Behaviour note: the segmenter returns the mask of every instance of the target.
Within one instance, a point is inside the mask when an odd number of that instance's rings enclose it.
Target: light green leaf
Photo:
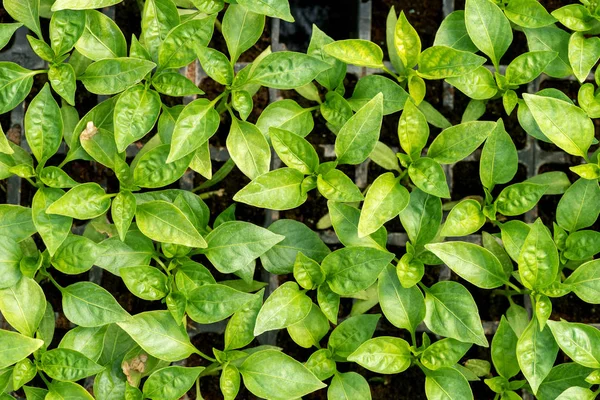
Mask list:
[[[236,62],[241,54],[253,46],[261,36],[263,32],[265,24],[265,17],[263,14],[254,12],[244,6],[235,4],[231,4],[226,11],[222,21],[222,31],[225,39],[232,64]]]
[[[111,200],[109,195],[107,195],[102,187],[96,183],[84,183],[73,188],[53,203],[46,209],[46,213],[51,214],[56,214],[83,220],[95,218],[102,215],[110,208]]]
[[[428,157],[422,157],[411,163],[408,169],[409,176],[414,184],[420,189],[426,193],[443,198],[450,198],[450,193],[445,174],[443,169],[439,163]]]
[[[303,86],[311,82],[322,72],[328,69],[330,65],[306,54],[286,51],[280,51],[267,55],[265,58],[261,59],[250,77],[251,82],[255,82],[268,87],[280,89],[291,89]]]
[[[96,61],[108,58],[126,57],[127,53],[127,44],[122,32],[117,25],[111,18],[96,10],[85,10],[85,27],[83,32],[75,45],[77,51],[87,58]]]
[[[97,374],[104,369],[104,368],[77,351],[64,348],[58,348],[43,353],[41,359],[41,366],[46,374],[52,378],[61,381],[76,381],[89,376]]]
[[[145,398],[160,400],[165,399],[175,399],[184,396],[189,389],[193,386],[200,373],[204,370],[204,367],[192,367],[171,366],[157,370],[151,374],[143,385],[143,393]]]
[[[233,200],[257,207],[266,208],[273,210],[285,210],[298,207],[306,201],[307,196],[302,187],[302,183],[304,179],[304,174],[297,170],[292,168],[280,168],[259,176],[235,194]]]
[[[448,215],[441,231],[439,235],[446,237],[452,236],[457,237],[469,235],[478,231],[484,224],[486,220],[481,208],[481,204],[477,201],[473,199],[467,199],[460,202],[454,206]]]
[[[523,244],[521,252],[518,259],[519,272],[523,285],[530,289],[539,289],[550,285],[555,279],[558,272],[559,262],[558,251],[547,228],[543,225],[542,221],[538,218],[529,232]]]
[[[498,120],[496,127],[488,137],[482,150],[480,162],[480,178],[483,185],[490,190],[497,184],[503,184],[508,182],[515,176],[518,166],[518,154],[515,146],[510,136],[504,128],[504,123]]]
[[[152,62],[134,58],[122,57],[120,58],[109,58],[94,62],[87,69],[80,79],[88,91],[97,94],[109,95],[119,93],[141,81],[156,65]]]
[[[476,55],[470,52],[459,50],[445,46],[433,46],[422,52],[419,59],[419,64],[418,75],[426,79],[442,79],[456,77],[470,73],[480,67],[485,63],[485,58]]]
[[[160,45],[158,55],[158,63],[161,69],[168,68],[178,68],[186,66],[196,59],[197,55],[195,46],[207,46],[213,34],[216,15],[212,14],[202,18],[194,18],[176,26],[171,30]]]
[[[32,152],[38,161],[46,160],[56,153],[62,141],[63,125],[60,109],[53,97],[48,84],[45,84],[41,91],[38,93],[28,106],[25,116],[25,135]]]
[[[471,389],[467,380],[459,371],[453,368],[440,368],[440,369],[433,371],[426,370],[425,391],[426,395],[429,400],[464,400],[473,400],[473,395]]]
[[[600,331],[594,327],[579,323],[570,323],[566,321],[553,321],[549,320],[547,323],[558,345],[565,354],[573,361],[583,366],[596,369],[600,368],[600,348],[598,344],[600,343]]]
[[[374,182],[367,193],[362,209],[358,227],[358,234],[360,239],[375,232],[380,228],[388,221],[394,218],[408,205],[409,197],[408,191],[400,184],[399,179],[395,177],[393,173],[389,172],[379,176]]]
[[[471,243],[455,241],[451,242],[427,244],[426,248],[433,253],[445,263],[456,273],[464,279],[477,286],[486,289],[492,289],[503,285],[508,281],[501,264],[493,254],[484,248]]]
[[[519,338],[517,345],[517,359],[522,372],[530,385],[534,394],[537,394],[538,389],[546,377],[550,372],[555,361],[558,351],[558,347],[548,326],[541,330],[536,318],[533,318],[528,326]]]
[[[496,127],[496,123],[485,121],[471,121],[454,126],[443,131],[436,138],[430,146],[427,155],[434,160],[442,164],[450,164],[455,163],[463,159],[469,155],[483,143]]]
[[[161,103],[159,94],[143,85],[136,85],[126,90],[117,100],[115,107],[120,112],[114,113],[114,135],[118,153],[124,152],[128,145],[144,137],[154,126],[158,118],[160,111]]]
[[[121,307],[110,293],[101,287],[91,282],[78,282],[63,289],[62,294],[63,297],[62,302],[63,310],[68,320],[77,325],[85,327],[96,327],[106,325],[112,323],[123,321],[129,318],[129,314]]]
[[[382,336],[368,340],[362,344],[348,357],[348,361],[353,361],[373,372],[385,374],[394,374],[402,372],[408,368],[411,364],[411,353],[410,346],[405,340],[398,338]]]
[[[442,218],[442,206],[440,198],[426,193],[417,189],[411,192],[408,206],[400,213],[400,220],[407,233],[410,240],[413,245],[425,245],[434,239],[437,234]]]
[[[42,37],[39,16],[39,10],[40,4],[38,0],[6,0],[2,2],[6,11],[10,16],[30,29],[41,39]]]
[[[271,152],[269,144],[258,128],[254,125],[248,122],[240,120],[234,117],[232,120],[231,127],[226,142],[227,148],[231,157],[242,172],[252,180],[270,171],[269,170],[271,159]]]
[[[498,66],[501,58],[507,50],[513,39],[512,29],[508,20],[502,11],[496,4],[489,0],[467,0],[465,7],[465,22],[467,30],[471,39],[478,49],[490,57],[494,65]]]
[[[304,319],[309,313],[312,307],[312,301],[299,287],[295,282],[286,282],[275,290],[267,299],[258,314],[254,331],[254,336],[257,336],[267,331],[276,330],[286,328]]]
[[[479,315],[477,306],[468,290],[463,286],[456,282],[447,281],[437,283],[427,290],[425,299],[426,309],[425,323],[431,331],[442,336],[453,338],[468,343],[474,343],[483,347],[488,347],[488,342],[485,336]]]
[[[24,335],[33,337],[44,315],[46,307],[46,299],[44,293],[38,283],[33,279],[23,276],[15,286],[0,290],[0,310],[3,316],[11,326]]]
[[[327,54],[340,60],[347,64],[351,64],[365,67],[381,69],[383,68],[383,52],[379,46],[367,40],[353,39],[347,39],[334,42],[323,47],[323,49]]]

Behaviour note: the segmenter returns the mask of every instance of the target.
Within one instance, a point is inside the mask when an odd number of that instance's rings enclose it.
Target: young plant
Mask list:
[[[247,64],[238,61],[262,37],[267,17],[293,22],[288,0],[140,0],[141,31],[127,39],[117,24],[102,11],[120,0],[3,0],[5,10],[17,22],[0,24],[0,48],[6,46],[17,30],[28,28],[30,49],[48,65],[46,69],[30,70],[12,61],[0,62],[0,114],[11,113],[14,122],[24,110],[22,143],[16,129],[0,132],[0,180],[25,180],[21,204],[0,204],[0,311],[8,326],[0,331],[0,399],[138,399],[175,400],[187,395],[216,397],[204,383],[217,377],[223,398],[296,399],[324,389],[329,399],[371,399],[376,379],[366,379],[365,369],[377,374],[400,374],[413,367],[425,376],[424,393],[428,399],[474,399],[471,383],[482,379],[496,399],[519,399],[525,392],[541,399],[594,399],[600,392],[600,332],[593,326],[557,318],[552,302],[571,294],[590,304],[600,303],[600,236],[596,224],[600,211],[600,169],[594,119],[600,118],[600,78],[588,79],[600,57],[600,5],[586,0],[549,12],[536,0],[466,0],[465,9],[447,14],[428,49],[403,11],[390,10],[386,23],[388,61],[378,44],[357,38],[335,41],[315,25],[307,53],[265,49]],[[232,179],[236,167],[245,178],[236,182],[234,202],[274,211],[301,210],[309,199],[328,205],[317,232],[299,220],[274,217],[263,227],[238,218],[235,203],[219,212],[211,200],[224,194],[216,187]],[[537,156],[535,150],[518,150],[514,142],[515,110],[518,125],[534,140],[550,143],[571,160],[574,182],[561,170],[519,176],[519,161]],[[460,119],[448,118],[433,106],[427,88],[437,79],[470,98]],[[453,164],[478,159],[481,191],[463,198],[447,182]],[[509,306],[496,323],[484,323],[480,316],[482,290],[505,299]],[[541,77],[565,78],[572,75],[580,84],[576,101],[553,87],[534,92]],[[296,98],[273,101],[259,113],[253,104],[260,88],[296,92]],[[190,78],[194,62],[222,89],[206,94]],[[314,139],[315,120],[327,128],[332,146],[322,155]],[[382,172],[367,183],[349,177],[349,167],[364,171],[372,161]],[[544,196],[560,196],[554,217],[535,218]],[[524,32],[529,51],[515,56],[509,53],[514,31]],[[228,159],[213,173],[215,144],[222,134]],[[107,171],[108,181],[76,174],[75,165]],[[361,66],[363,73],[350,94],[346,77],[348,65]],[[398,142],[388,143],[381,131],[390,118],[397,122]],[[92,93],[101,101],[90,109],[80,105],[80,95]],[[501,101],[506,115],[488,118],[488,105]],[[276,335],[287,335],[295,345],[279,347]],[[389,232],[399,221],[407,239],[397,246],[401,232]],[[192,190],[190,170],[200,174],[202,182]],[[208,328],[224,334],[218,341],[205,333]],[[489,348],[486,359],[472,358]]]

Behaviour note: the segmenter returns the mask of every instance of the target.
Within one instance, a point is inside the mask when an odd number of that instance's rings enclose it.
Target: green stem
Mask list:
[[[217,19],[215,19],[215,26],[217,30],[221,33],[222,33],[222,23]]]
[[[383,71],[393,76],[396,80],[400,81],[400,77],[390,70],[387,67],[383,66]]]
[[[209,105],[210,106],[214,106],[220,99],[229,94],[229,90],[226,90],[218,96],[213,100],[211,102]]]
[[[48,388],[49,389],[51,385],[51,384],[44,375],[43,372],[38,370],[38,373],[41,378],[44,382]]]
[[[215,361],[216,363],[216,359],[209,356],[199,350],[196,349],[196,354],[197,354],[203,358],[214,363]]]
[[[410,331],[412,344],[415,348],[417,348],[416,335],[414,330],[412,330]]]
[[[230,157],[213,176],[211,179],[203,183],[192,190],[195,193],[202,190],[207,189],[217,184],[226,178],[235,166],[234,162]]]
[[[64,290],[64,288],[58,284],[50,274],[48,274],[47,277],[54,286],[62,293]]]
[[[38,187],[37,183],[35,182],[30,178],[27,177],[25,178],[32,186],[37,187]]]
[[[521,289],[512,283],[508,281],[505,283],[511,288],[516,291],[520,294],[522,291]]]
[[[158,256],[152,256],[152,259],[163,268],[164,271],[169,275],[171,275],[170,272],[166,266],[160,259]]]

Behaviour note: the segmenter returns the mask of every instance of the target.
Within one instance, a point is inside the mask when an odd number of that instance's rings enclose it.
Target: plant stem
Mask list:
[[[50,274],[48,274],[47,277],[54,286],[61,292],[65,291],[64,290],[64,288],[58,284]]]
[[[211,179],[203,183],[192,190],[195,193],[202,190],[207,189],[217,184],[227,177],[227,176],[233,169],[235,166],[234,162],[230,157],[213,176]]]
[[[207,355],[199,350],[196,349],[196,354],[197,354],[203,358],[214,363],[217,360]]]

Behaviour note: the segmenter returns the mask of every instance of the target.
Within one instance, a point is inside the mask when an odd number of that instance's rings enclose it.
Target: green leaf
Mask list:
[[[225,400],[234,400],[238,393],[239,392],[241,380],[239,371],[234,365],[228,364],[223,367],[220,378],[220,388]]]
[[[553,25],[550,25],[542,28],[532,29],[524,29],[527,38],[528,46],[530,51],[557,51],[558,55],[548,66],[544,71],[548,76],[559,78],[565,77],[573,73],[568,56],[568,51],[570,35],[563,30]]]
[[[594,28],[595,22],[593,17],[588,9],[584,5],[578,4],[571,4],[562,7],[552,12],[552,16],[554,17],[565,26],[570,29],[576,31],[586,31]]]
[[[398,136],[402,149],[414,160],[419,158],[423,149],[427,143],[427,140],[429,136],[429,127],[424,114],[411,102],[407,102],[404,106],[404,110],[400,117],[398,125]]]
[[[178,160],[193,152],[209,139],[216,131],[219,125],[220,121],[218,113],[207,99],[198,99],[188,104],[178,116],[174,126],[170,152],[166,162]]]
[[[216,15],[210,15],[203,18],[194,18],[176,26],[170,31],[159,47],[158,58],[158,63],[161,69],[168,68],[176,68],[185,67],[196,59],[197,55],[195,46],[207,46],[213,34]],[[204,67],[203,58],[201,61]]]
[[[497,330],[492,340],[492,345],[491,349],[492,361],[496,370],[500,376],[509,379],[519,373],[520,369],[517,358],[517,354],[516,351],[518,338],[517,336],[511,327],[506,317],[502,316]]]
[[[444,171],[440,164],[432,159],[427,157],[422,157],[411,163],[408,169],[409,176],[414,184],[420,189],[426,193],[443,198],[450,198],[450,194],[449,189]]]
[[[358,349],[361,344],[371,338],[376,328],[380,315],[374,314],[367,314],[351,317],[345,320],[334,329],[329,338],[328,347],[331,348],[335,355],[341,358],[346,358],[351,354]]]
[[[517,261],[524,243],[530,231],[530,226],[521,221],[516,220],[512,220],[501,225],[501,235],[503,244],[510,257],[515,261]]]
[[[4,48],[8,43],[13,36],[17,29],[24,25],[20,23],[3,23],[0,27],[0,50]]]
[[[469,400],[473,400],[473,395],[468,382],[464,376],[457,370],[453,368],[441,368],[434,371],[426,370],[425,391],[426,395],[429,400],[456,400],[460,399]]]
[[[426,193],[420,190],[416,189],[411,192],[408,206],[400,213],[400,218],[402,225],[405,229],[412,244],[416,246],[420,245],[424,245],[432,241],[437,234],[442,218],[442,206],[440,198]]]
[[[315,79],[319,83],[329,90],[331,91],[336,89],[342,82],[346,72],[346,65],[340,61],[326,54],[323,49],[324,46],[335,41],[316,26],[313,23],[311,39],[307,50],[307,54],[330,64],[330,68],[327,69],[319,74]]]
[[[377,277],[386,265],[393,260],[394,256],[392,253],[368,247],[346,247],[335,251],[328,255],[322,262],[322,268],[326,275],[326,281],[334,292],[343,295],[351,295],[366,289],[376,281]]]
[[[36,232],[32,217],[32,209],[16,205],[4,204],[0,204],[0,235],[11,238],[19,242],[29,237]]]
[[[287,99],[273,102],[263,110],[256,123],[256,125],[268,140],[271,127],[289,131],[301,137],[307,136],[312,130],[314,126],[314,121],[310,109],[301,108],[294,100]]]
[[[596,398],[596,393],[587,388],[577,387],[570,387],[560,394],[556,399],[559,400],[592,400]]]
[[[571,387],[580,387],[589,388],[591,385],[584,380],[593,370],[582,366],[572,362],[556,365],[550,372],[539,387],[537,397],[541,400],[548,400],[555,399],[564,391]]]
[[[56,214],[83,220],[95,218],[102,215],[110,208],[111,200],[109,195],[107,195],[102,187],[96,183],[84,183],[73,188],[53,203],[46,209],[46,213],[51,214]]]
[[[227,9],[223,18],[222,25],[222,31],[225,39],[232,64],[236,62],[241,54],[252,47],[258,40],[263,32],[265,24],[265,16],[260,13],[256,13],[241,5],[231,4]]]
[[[80,79],[88,91],[97,94],[111,95],[121,92],[141,81],[156,65],[152,62],[134,58],[122,57],[120,58],[109,58],[94,62],[87,69]]]
[[[112,323],[123,321],[129,318],[129,314],[121,307],[110,293],[101,287],[91,282],[78,282],[63,289],[62,294],[63,297],[62,302],[63,310],[68,320],[77,325],[85,327],[96,327],[106,325]]]
[[[268,87],[279,89],[292,89],[303,86],[311,82],[322,72],[329,68],[329,64],[319,60],[306,54],[286,51],[279,51],[271,54],[260,60],[250,78],[251,82],[255,82]]]
[[[582,109],[562,100],[549,97],[527,94],[523,94],[524,99],[539,127],[546,137],[563,150],[570,154],[578,156],[585,157],[594,137],[594,127],[592,121]]]
[[[123,0],[56,0],[52,6],[51,11],[57,11],[66,9],[77,10],[90,9],[101,8],[111,6],[119,3]]]
[[[426,248],[433,253],[445,263],[456,273],[464,279],[477,286],[486,289],[492,289],[503,285],[508,281],[501,264],[493,254],[484,248],[468,242],[451,242],[427,244]]]
[[[125,242],[125,238],[136,212],[136,200],[134,195],[128,191],[120,191],[112,201],[111,210],[111,216],[119,235],[120,240]]]
[[[573,232],[566,238],[566,246],[564,250],[564,257],[570,260],[586,260],[591,258],[599,252],[600,252],[600,232],[589,230],[583,230],[581,231]]]
[[[312,302],[308,296],[301,290],[295,282],[286,282],[275,290],[267,299],[258,314],[254,331],[254,337],[268,331],[286,328],[302,320],[311,312]]]
[[[430,146],[427,155],[434,160],[442,164],[450,164],[455,163],[465,158],[477,149],[483,143],[496,127],[496,123],[485,121],[471,121],[454,126],[444,130],[438,135]]]
[[[144,137],[154,126],[158,118],[160,111],[161,103],[159,94],[143,85],[136,85],[126,90],[117,100],[115,107],[120,112],[114,113],[114,134],[118,152],[121,153],[126,149],[128,145]]]
[[[339,170],[335,169],[332,169],[324,174],[319,174],[317,177],[317,187],[320,193],[328,200],[342,202],[354,202],[363,200],[363,196],[360,190],[349,177]]]
[[[467,199],[461,201],[453,207],[448,215],[441,231],[439,235],[446,237],[458,237],[472,234],[478,231],[484,224],[486,220],[481,208],[481,204],[477,201],[473,199]]]
[[[205,248],[208,245],[187,217],[179,208],[172,204],[162,200],[156,200],[137,205],[136,213],[136,221],[139,229],[148,237],[159,242],[178,244],[184,246]]]
[[[75,10],[69,6],[64,8],[71,8],[70,10],[66,9],[53,12],[50,23],[50,44],[56,55],[61,55],[71,50],[75,44],[82,35],[85,29],[86,23],[86,12]]]
[[[425,305],[423,296],[420,290],[415,286],[408,288],[404,288],[399,281],[395,270],[392,265],[387,265],[382,272],[378,281],[378,295],[381,308],[386,318],[395,326],[402,329],[406,329],[411,332],[415,332],[419,323],[425,318]]]
[[[42,346],[44,342],[38,339],[33,339],[15,332],[4,330],[0,330],[0,368],[4,369],[25,358]]]
[[[429,79],[442,79],[456,77],[470,73],[480,67],[485,63],[485,58],[476,55],[470,52],[459,50],[445,46],[433,46],[422,52],[419,59],[419,66],[418,73],[422,78]]]
[[[193,353],[197,351],[191,343],[184,326],[179,325],[173,318],[168,311],[151,311],[138,314],[124,322],[120,322],[118,325],[129,334],[138,345],[151,355],[159,359],[166,361],[178,361],[187,358]]]
[[[598,344],[600,341],[600,331],[594,327],[579,323],[571,323],[564,321],[553,321],[549,320],[547,323],[558,345],[561,349],[570,359],[579,364],[591,368],[600,368],[600,352]]]
[[[190,96],[200,94],[204,94],[204,92],[200,89],[189,79],[178,72],[168,70],[159,73],[152,78],[152,85],[159,93],[175,97]]]
[[[288,22],[294,22],[294,18],[290,12],[290,6],[288,0],[240,0],[238,3],[245,7],[258,13],[274,18],[278,18]]]
[[[535,0],[512,0],[504,9],[504,13],[509,20],[518,25],[525,28],[538,28],[550,25],[557,21],[557,20],[548,13],[542,4]]]
[[[316,172],[319,164],[318,154],[314,148],[308,141],[297,135],[289,131],[272,127],[269,131],[273,147],[284,164],[289,167],[297,169],[304,174],[309,175]]]
[[[340,164],[358,164],[364,161],[373,150],[379,138],[383,115],[383,95],[380,93],[365,105],[354,115],[347,121],[341,129],[336,139],[335,146],[336,155]]]
[[[86,389],[79,385],[75,383],[71,382],[52,382],[49,389],[50,389],[46,397],[47,400],[79,399],[84,400],[93,400],[93,398]]]
[[[93,361],[97,362],[101,355],[103,348],[107,327],[96,327],[92,328],[76,327],[67,332],[60,342],[59,348],[69,349],[77,351]]]
[[[550,64],[553,60],[557,57],[558,53],[553,51],[532,51],[520,55],[513,60],[507,67],[505,75],[509,83],[515,85],[521,85],[529,83],[538,77]]]
[[[408,21],[403,11],[401,11],[395,26],[394,43],[396,52],[404,67],[409,69],[414,67],[418,62],[421,51],[421,42],[417,32]]]
[[[0,113],[3,114],[13,109],[25,99],[31,90],[33,83],[33,78],[35,72],[24,68],[15,63],[7,62],[0,62]],[[20,0],[10,0],[14,2],[20,2]]]
[[[292,272],[299,253],[320,263],[330,252],[329,248],[323,243],[318,234],[302,223],[294,220],[280,219],[271,224],[268,229],[273,233],[284,236],[286,238],[275,245],[265,253],[260,256],[263,267],[268,271],[275,274],[282,274]]]
[[[70,188],[74,187],[79,184],[74,180],[66,173],[58,167],[50,166],[44,168],[38,175],[40,179],[43,183],[51,188]]]
[[[434,42],[434,46],[445,46],[465,51],[476,52],[477,48],[471,40],[468,34],[465,23],[464,12],[463,10],[456,10],[451,13],[443,20],[436,33]]]
[[[249,223],[240,221],[230,221],[222,224],[208,234],[206,238],[209,247],[203,252],[219,272],[226,273],[231,273],[240,270],[265,253],[275,245],[285,239],[285,237],[271,232],[271,231]]]
[[[158,188],[170,185],[182,177],[189,165],[194,154],[190,153],[175,161],[167,162],[170,154],[171,145],[166,144],[159,145],[142,154],[142,152],[138,153],[138,158],[133,171],[134,182],[137,186],[149,188]]]
[[[48,72],[48,78],[53,89],[70,105],[75,105],[76,78],[74,69],[70,64],[62,63],[64,64],[51,65]],[[61,118],[59,122],[63,122]]]
[[[104,369],[104,368],[77,351],[63,348],[58,348],[43,353],[41,360],[41,366],[46,374],[52,378],[61,381],[76,381],[89,376],[97,374]]]
[[[479,315],[477,306],[468,290],[463,286],[456,282],[447,281],[437,283],[427,290],[425,299],[426,309],[425,323],[431,331],[442,336],[453,338],[466,343],[474,343],[483,347],[488,347],[488,342],[485,336]]]
[[[533,318],[528,326],[519,338],[517,345],[517,357],[521,370],[531,387],[534,394],[537,394],[538,389],[551,370],[556,358],[558,351],[558,347],[548,326],[544,327],[541,331],[536,318]]]
[[[511,185],[503,189],[494,203],[496,206],[498,213],[508,216],[514,216],[523,214],[533,208],[538,202],[546,191],[548,186],[525,182],[524,182]]]
[[[558,204],[556,216],[557,223],[566,230],[572,232],[593,225],[597,219],[600,212],[600,188],[597,181],[587,180],[581,178],[574,183],[564,194]]]
[[[72,223],[72,218],[67,216],[48,214],[46,212],[47,208],[64,194],[63,190],[48,188],[40,188],[34,196],[32,204],[32,220],[38,232],[42,238],[51,256],[53,256],[67,237],[71,229]]]
[[[41,40],[42,36],[40,25],[39,14],[39,9],[40,5],[39,1],[33,0],[6,0],[2,2],[7,13],[18,22],[20,22],[35,33]]]
[[[25,116],[25,135],[32,152],[38,161],[46,160],[56,153],[62,141],[63,125],[60,109],[53,97],[47,83],[30,103]]]
[[[240,120],[234,117],[232,120],[231,127],[226,142],[227,148],[231,157],[240,171],[251,179],[255,179],[269,171],[271,159],[271,152],[269,144],[258,128],[254,125],[248,122]]]
[[[357,111],[368,103],[376,96],[380,93],[383,95],[383,115],[387,115],[392,114],[403,109],[408,98],[408,94],[400,85],[388,78],[378,75],[368,75],[359,80],[350,99],[348,99],[348,103],[352,106],[353,110]]]
[[[367,236],[375,232],[382,227],[384,223],[394,218],[408,205],[409,197],[408,191],[400,184],[399,179],[395,177],[393,173],[389,172],[379,176],[373,183],[367,193],[362,209],[358,227],[358,234],[360,238]]]
[[[145,382],[143,388],[143,393],[145,398],[160,400],[165,399],[173,399],[182,397],[194,384],[199,375],[204,369],[204,367],[193,367],[189,368],[178,366],[170,366],[158,370],[152,373]]]
[[[13,238],[6,236],[0,236],[0,253],[1,257],[0,262],[0,275],[2,279],[0,282],[0,289],[9,288],[16,284],[21,279],[22,275],[20,268],[20,262],[23,257],[23,252],[20,246]]]
[[[319,341],[329,332],[330,326],[328,319],[320,309],[320,308],[313,303],[311,303],[311,308],[309,314],[300,321],[287,327],[288,333],[294,342],[300,346],[305,348],[309,348],[313,346],[320,347]]]
[[[257,396],[272,399],[279,399],[298,398],[327,386],[317,379],[307,368],[297,361],[290,357],[276,350],[263,350],[250,355],[239,368],[240,373],[241,373],[246,387],[250,392]]]
[[[109,58],[125,57],[127,53],[127,44],[122,32],[116,24],[111,18],[96,10],[85,10],[85,27],[83,32],[75,45],[77,51],[87,58],[96,61]]]
[[[159,300],[163,298],[168,294],[167,281],[167,276],[158,269],[150,266],[134,266],[132,267],[121,268],[119,271],[127,288],[136,296],[145,300]]]
[[[230,350],[244,347],[254,340],[254,329],[257,316],[263,303],[264,293],[264,289],[256,293],[251,300],[245,303],[245,305],[236,312],[234,314],[229,321],[225,330],[225,349]]]
[[[451,338],[447,338],[438,341],[426,348],[421,355],[420,362],[427,368],[431,370],[436,370],[447,367],[452,367],[463,358],[466,352],[471,348],[472,344],[468,343],[464,343]]]
[[[306,193],[302,188],[302,183],[304,179],[304,174],[293,168],[281,168],[259,176],[235,194],[233,200],[257,207],[266,208],[273,210],[286,210],[296,208],[305,202],[307,197]]]
[[[482,183],[486,188],[491,189],[497,184],[503,184],[508,182],[515,176],[518,166],[518,154],[515,146],[510,136],[504,128],[504,123],[498,120],[496,127],[488,137],[482,150],[480,162],[480,178]]]
[[[180,24],[180,19],[176,5],[170,0],[147,0],[144,5],[141,24],[142,32],[140,38],[141,43],[144,45],[154,60],[158,60],[159,48],[171,30]]]
[[[383,61],[383,52],[379,46],[367,40],[355,39],[349,39],[347,40],[342,40],[331,43],[324,46],[323,49],[327,54],[338,59],[347,64],[351,64],[366,67],[380,69],[384,68]]]
[[[361,375],[355,372],[348,372],[344,373],[336,373],[331,382],[327,392],[328,399],[333,400],[348,400],[352,399],[357,400],[371,400],[371,392],[367,380]]]
[[[373,372],[385,374],[394,374],[402,372],[408,368],[411,364],[411,353],[410,346],[405,340],[398,338],[382,336],[368,340],[362,344],[348,357],[348,361],[353,361]]]
[[[15,286],[0,290],[0,310],[3,316],[8,323],[19,332],[26,336],[33,337],[44,315],[46,307],[46,299],[44,293],[38,283],[33,279],[23,276]]]
[[[500,8],[494,2],[487,0],[467,0],[465,7],[465,22],[467,30],[471,39],[478,49],[490,57],[494,65],[498,66],[501,58],[507,50],[513,39],[512,29],[508,20]]]
[[[83,236],[75,235],[68,235],[56,252],[51,261],[53,266],[58,270],[66,274],[74,275],[83,273],[87,271],[94,265],[95,261],[101,253],[101,250],[97,244],[91,240]]]
[[[538,218],[529,232],[523,244],[521,252],[518,259],[519,272],[523,285],[530,289],[538,289],[549,286],[555,279],[558,272],[559,262],[558,251],[547,228],[543,225],[542,221]]]
[[[221,321],[227,318],[240,309],[246,304],[253,299],[253,295],[241,292],[227,286],[219,284],[209,284],[198,287],[188,294],[188,301],[186,310],[190,318],[198,323],[205,324]]]
[[[600,290],[600,269],[598,269],[600,262],[597,260],[593,260],[585,263],[579,266],[564,282],[564,284],[569,286],[576,295],[583,300],[589,303],[596,304],[600,304],[600,296],[597,295]]]
[[[573,70],[574,74],[581,84],[583,83],[587,78],[593,67],[597,63],[600,58],[600,38],[596,37],[585,38],[581,32],[574,32],[569,40],[568,53],[569,60]]]
[[[358,227],[360,219],[360,211],[354,207],[341,203],[329,201],[328,206],[330,216],[333,227],[341,243],[347,246],[356,246],[371,247],[382,250],[386,250],[387,234],[385,227],[381,227],[375,232],[362,238],[358,236]]]
[[[219,51],[203,46],[198,46],[196,52],[201,65],[207,75],[217,82],[223,85],[231,85],[234,79],[234,73],[233,68],[228,59],[224,54]]]

